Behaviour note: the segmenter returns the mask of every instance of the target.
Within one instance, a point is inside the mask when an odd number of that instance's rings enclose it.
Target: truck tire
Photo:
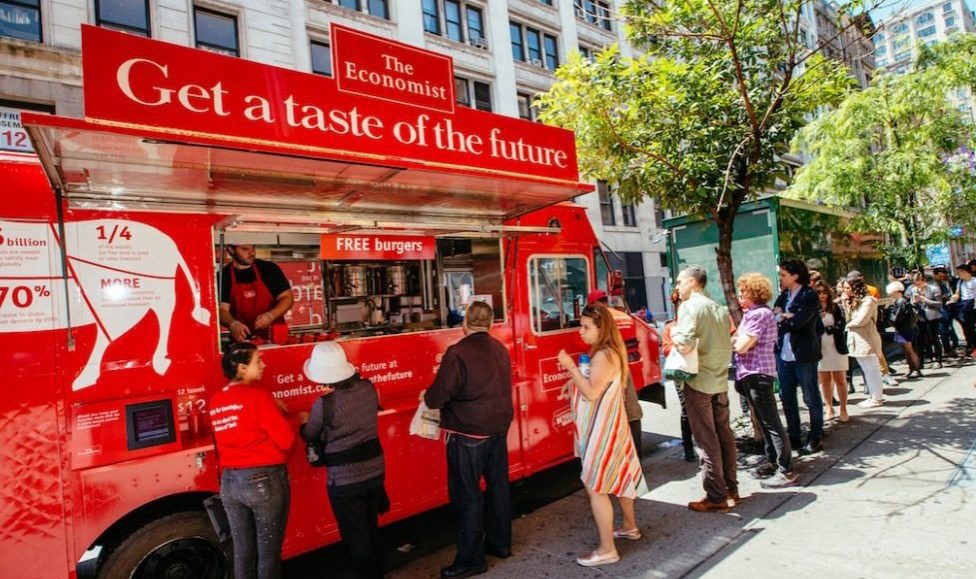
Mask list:
[[[130,534],[109,552],[99,566],[97,574],[98,579],[224,579],[230,576],[231,560],[229,549],[220,543],[209,519],[204,512],[186,511],[164,516],[140,527]]]

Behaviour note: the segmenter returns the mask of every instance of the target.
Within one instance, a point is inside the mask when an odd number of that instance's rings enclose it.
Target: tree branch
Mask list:
[[[605,107],[600,107],[600,111],[606,122],[609,129],[617,143],[633,153],[644,155],[656,161],[665,166],[670,170],[678,177],[682,179],[686,178],[686,173],[679,167],[675,165],[659,154],[636,146],[622,138],[616,129],[608,111]]]

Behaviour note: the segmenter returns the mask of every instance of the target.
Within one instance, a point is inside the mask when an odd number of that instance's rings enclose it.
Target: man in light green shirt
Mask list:
[[[688,504],[689,509],[701,512],[726,512],[729,508],[729,500],[736,504],[739,499],[737,483],[735,439],[731,430],[728,393],[728,370],[732,356],[731,324],[727,308],[718,304],[704,293],[707,277],[703,267],[691,265],[682,270],[676,281],[676,286],[683,301],[678,312],[677,321],[671,335],[675,347],[682,353],[688,353],[697,346],[699,369],[695,378],[685,383],[684,395],[688,417],[694,437],[700,446],[703,481],[706,498]]]

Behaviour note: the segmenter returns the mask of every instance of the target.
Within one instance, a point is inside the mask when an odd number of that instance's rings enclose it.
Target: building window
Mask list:
[[[934,35],[936,32],[936,25],[932,25],[918,31],[917,33],[918,37],[923,38]]]
[[[538,110],[533,103],[533,96],[526,93],[518,93],[517,98],[519,114],[520,118],[525,120],[534,121],[538,120]]]
[[[583,59],[588,60],[593,60],[593,51],[585,46],[579,45],[578,47],[578,51]]]
[[[554,71],[559,65],[557,49],[557,41],[555,36],[542,33],[538,30],[510,20],[510,33],[514,60],[522,61]],[[540,51],[540,34],[542,42]]]
[[[887,58],[877,58],[876,61],[876,66],[879,67],[883,67],[887,66],[888,62]]]
[[[196,47],[205,49],[220,53],[236,56],[240,56],[237,25],[237,16],[230,15],[194,6],[194,26],[196,41]]]
[[[96,24],[103,27],[116,29],[146,36],[150,36],[149,4],[147,0],[95,0]]]
[[[540,31],[530,28],[525,28],[525,34],[528,62],[539,65],[543,64],[542,57]]]
[[[463,42],[463,36],[461,18],[461,7],[459,3],[453,0],[444,0],[445,30],[446,37],[457,42]]]
[[[659,201],[655,200],[654,203],[654,217],[655,221],[654,226],[659,229],[664,229],[663,223],[666,218],[664,210]]]
[[[427,32],[438,35],[440,34],[438,0],[423,0],[422,7],[423,14],[424,30]]]
[[[934,21],[934,16],[931,12],[927,12],[917,17],[915,21],[916,27],[924,25]]]
[[[602,0],[574,0],[574,11],[577,18],[590,24],[605,29],[603,30],[612,31],[609,2]]]
[[[513,22],[510,22],[510,32],[513,58],[518,61],[524,61],[525,57],[521,26]]]
[[[360,11],[359,0],[336,0],[336,3],[340,6],[352,10],[356,11]]]
[[[490,84],[474,81],[462,77],[454,76],[456,102],[462,105],[472,107],[479,110],[492,112]]]
[[[480,48],[487,48],[487,42],[484,30],[483,13],[481,9],[466,4],[465,9],[467,20],[469,43]]]
[[[875,51],[876,57],[882,57],[886,55],[887,51],[887,46],[885,45],[881,45],[877,47]]]
[[[332,76],[332,67],[330,46],[324,42],[313,40],[311,42],[311,65],[313,73],[328,76]]]
[[[551,6],[553,5],[553,1],[551,0],[538,0],[542,3]]]
[[[472,45],[484,49],[488,47],[484,31],[483,12],[481,8],[458,0],[423,0],[422,8],[423,12],[424,30],[430,34],[442,35],[442,29],[445,37],[456,42],[467,42]]]
[[[601,216],[601,223],[605,226],[612,226],[616,225],[613,203],[613,198],[609,188],[609,184],[605,181],[597,181],[597,187]]]
[[[40,0],[0,0],[0,36],[36,42],[42,42]]]
[[[387,0],[368,0],[368,10],[370,15],[389,20],[389,16]]]
[[[905,51],[897,53],[893,56],[895,61],[901,61],[909,59],[911,55],[911,49]]]
[[[636,208],[634,204],[630,203],[631,204],[622,204],[623,225],[629,227],[637,227]]]
[[[945,18],[945,27],[947,28],[951,27],[955,25],[955,18],[954,16],[950,16]]]
[[[544,36],[545,58],[545,67],[554,72],[558,67],[559,63],[556,37],[546,34]]]
[[[949,13],[953,11],[953,8],[952,3],[947,3],[943,5],[943,13]]]
[[[899,22],[893,29],[893,34],[897,35],[902,34],[908,32],[908,24],[905,22]]]
[[[906,36],[895,38],[893,45],[893,51],[898,51],[910,45],[910,38]]]
[[[882,44],[884,43],[886,38],[884,34],[880,32],[876,33],[872,39],[872,41],[877,45]]]

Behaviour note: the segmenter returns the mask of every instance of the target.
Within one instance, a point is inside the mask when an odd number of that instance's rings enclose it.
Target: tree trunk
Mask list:
[[[734,224],[736,212],[725,209],[718,212],[716,223],[719,234],[718,246],[716,250],[716,260],[724,295],[731,314],[737,325],[741,319],[742,313],[736,296],[737,290],[734,278],[732,257],[731,253]]]

